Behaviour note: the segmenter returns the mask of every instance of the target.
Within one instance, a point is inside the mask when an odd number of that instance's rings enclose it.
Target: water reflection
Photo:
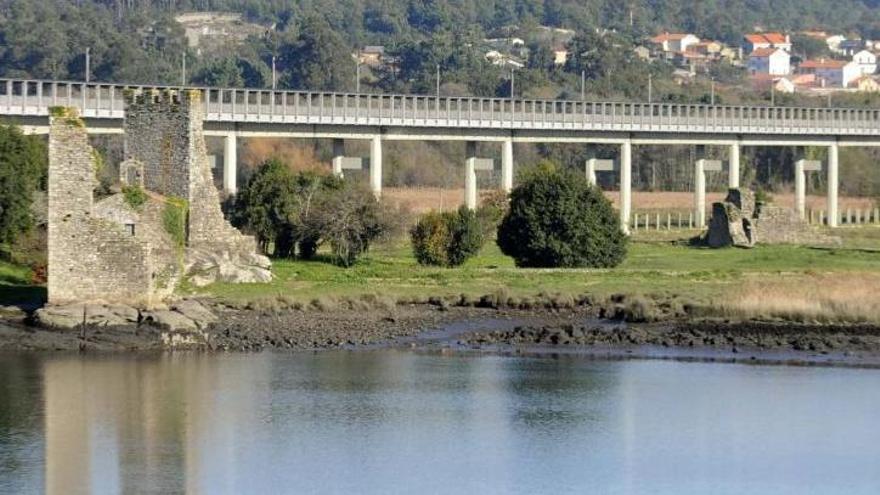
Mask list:
[[[0,493],[430,493],[583,493],[586,488],[605,493],[877,493],[880,489],[880,432],[875,425],[880,403],[880,371],[642,362],[601,362],[572,357],[546,358],[422,354],[390,350],[351,353],[228,355],[159,355],[148,357],[0,356]]]

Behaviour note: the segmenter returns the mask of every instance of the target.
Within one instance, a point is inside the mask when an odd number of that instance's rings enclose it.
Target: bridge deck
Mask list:
[[[404,95],[390,95],[210,88],[192,87],[203,92],[207,121],[226,123],[308,124],[411,127],[415,128],[508,129],[638,132],[689,134],[725,134],[839,136],[880,136],[880,109],[733,106],[684,104],[560,101]],[[122,119],[124,109],[123,94],[126,89],[140,91],[151,90],[182,89],[177,87],[135,86],[53,81],[33,81],[0,79],[0,116],[47,116],[51,106],[77,107],[85,118]]]

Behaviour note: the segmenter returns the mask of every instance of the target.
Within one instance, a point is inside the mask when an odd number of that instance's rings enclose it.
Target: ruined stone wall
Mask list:
[[[257,244],[252,237],[243,235],[226,221],[220,207],[219,193],[214,183],[203,130],[204,108],[200,91],[185,91],[180,93],[170,92],[151,92],[141,95],[128,95],[125,121],[126,159],[135,159],[144,164],[144,184],[146,189],[168,196],[175,196],[188,200],[189,206],[188,246],[198,249],[204,248],[254,252]]]
[[[143,93],[126,94],[126,110],[124,124],[125,141],[124,152],[125,160],[136,160],[144,165],[143,171],[145,188],[165,196],[170,196],[188,199],[190,194],[190,169],[188,165],[191,155],[192,121],[190,104],[188,98],[180,98],[176,92],[168,91],[148,91]]]
[[[96,183],[94,157],[84,125],[72,109],[54,109],[50,124],[49,145],[48,201],[48,302],[57,304],[86,300],[99,300],[129,302],[139,302],[150,299],[152,283],[149,245],[139,241],[126,232],[124,226],[110,221],[96,218],[93,214],[93,191]]]

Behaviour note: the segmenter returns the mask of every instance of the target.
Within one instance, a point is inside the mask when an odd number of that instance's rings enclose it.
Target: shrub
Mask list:
[[[476,213],[463,206],[455,212],[446,212],[442,213],[430,212],[422,216],[410,232],[414,255],[419,264],[438,266],[459,266],[478,253],[483,244],[483,236],[481,226]]]
[[[449,237],[447,223],[442,213],[431,211],[422,216],[410,232],[414,255],[418,263],[423,265],[448,266],[447,245]]]
[[[147,202],[147,195],[141,187],[137,186],[124,186],[122,189],[124,203],[134,210],[138,210]]]
[[[490,192],[484,195],[480,205],[476,210],[476,214],[484,240],[492,238],[496,235],[498,226],[508,210],[508,194],[504,191],[499,190]]]
[[[510,206],[498,229],[497,243],[504,254],[511,256],[519,267],[612,267],[618,265],[626,255],[627,239],[621,229],[618,217],[611,204],[597,187],[592,186],[582,175],[563,170],[548,162],[544,162],[522,177],[520,183],[511,193]]]

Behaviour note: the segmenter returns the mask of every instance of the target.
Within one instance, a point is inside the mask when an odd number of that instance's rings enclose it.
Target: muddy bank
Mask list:
[[[880,366],[880,327],[869,325],[841,326],[822,326],[785,323],[755,322],[726,322],[706,320],[691,322],[671,322],[647,324],[597,324],[529,325],[500,330],[475,331],[462,334],[457,341],[458,345],[484,349],[554,352],[579,352],[610,357],[631,357],[774,362],[791,362],[845,364]]]
[[[0,322],[0,351],[151,351],[180,350],[252,352],[266,350],[362,349],[378,346],[394,346],[430,350],[489,350],[495,352],[567,352],[612,357],[646,357],[650,358],[756,360],[771,362],[788,362],[800,360],[880,365],[880,328],[868,325],[852,326],[822,326],[787,323],[729,322],[686,317],[651,323],[626,321],[598,307],[516,309],[435,304],[416,304],[371,308],[284,309],[274,308],[238,308],[215,303],[210,307],[218,319],[205,329],[173,332],[151,322],[117,326],[85,325],[73,330],[54,330],[26,324],[22,318],[7,318]]]

